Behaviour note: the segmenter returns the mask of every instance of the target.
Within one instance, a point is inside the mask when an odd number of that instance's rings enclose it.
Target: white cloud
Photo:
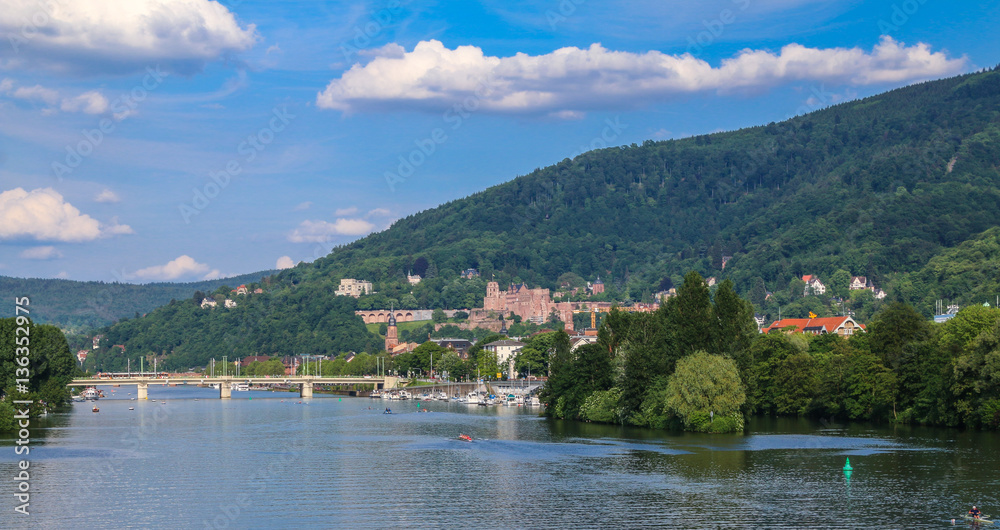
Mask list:
[[[64,200],[63,196],[51,188],[39,188],[29,192],[20,187],[0,193],[0,240],[25,238],[44,241],[80,242],[93,240],[103,236],[133,233],[128,225],[119,225],[117,219],[113,219],[111,224],[103,224],[78,209]]]
[[[220,277],[219,269],[213,269],[208,265],[197,261],[187,255],[182,255],[164,265],[147,267],[136,271],[127,277],[151,280],[167,281],[184,278],[212,279]]]
[[[115,203],[120,202],[119,196],[113,191],[109,189],[104,189],[93,199],[97,202],[102,203]]]
[[[367,217],[386,217],[391,215],[391,211],[386,208],[376,208],[368,211]]]
[[[294,267],[295,264],[291,257],[287,256],[282,256],[277,259],[275,267],[277,269],[282,270]]]
[[[108,100],[97,90],[86,92],[73,98],[63,99],[60,109],[67,112],[83,112],[87,114],[100,114],[107,111],[109,104]]]
[[[312,206],[312,202],[310,201],[306,201],[296,205],[293,209],[293,211],[303,211],[308,209]]]
[[[777,52],[745,49],[716,67],[690,55],[668,55],[658,51],[639,53],[611,51],[596,43],[585,49],[566,47],[538,57],[520,53],[508,58],[486,56],[478,46],[460,46],[452,51],[436,40],[419,42],[411,52],[398,53],[398,47],[385,47],[380,55],[364,65],[356,64],[317,95],[317,106],[346,112],[401,109],[439,111],[462,101],[466,109],[500,113],[548,112],[555,117],[578,119],[581,111],[593,109],[629,108],[690,93],[708,92],[727,93],[744,90],[761,90],[792,81],[855,85],[904,82],[956,74],[967,67],[967,58],[950,58],[943,52],[932,52],[926,43],[906,46],[885,35],[870,53],[858,48],[809,48],[792,42]]]
[[[40,246],[26,249],[20,253],[20,258],[35,260],[48,260],[62,258],[63,254],[53,246]]]
[[[188,73],[199,71],[209,62],[251,48],[258,38],[254,24],[242,27],[230,11],[220,3],[208,0],[74,0],[70,2],[40,2],[36,0],[6,0],[0,14],[0,34],[11,36],[11,42],[0,48],[0,59],[6,58],[8,65],[20,68],[43,68],[92,74],[97,72],[125,73],[144,70],[148,65],[159,65],[167,69]],[[43,19],[42,29],[28,37],[21,38],[25,21]]]
[[[69,279],[69,275],[67,271],[62,271],[55,276],[55,277],[59,279]]]
[[[19,87],[10,91],[10,95],[15,98],[27,100],[38,100],[53,105],[58,101],[59,96],[57,91],[52,89],[46,88],[39,85],[35,85],[30,87]]]
[[[333,223],[325,221],[303,221],[300,226],[291,232],[288,237],[289,241],[298,243],[307,242],[324,243],[336,236],[354,236],[365,235],[375,230],[375,225],[367,221],[360,219],[339,218]]]
[[[342,208],[335,210],[335,216],[341,217],[348,216],[356,214],[360,210],[356,207],[349,207],[347,208]]]

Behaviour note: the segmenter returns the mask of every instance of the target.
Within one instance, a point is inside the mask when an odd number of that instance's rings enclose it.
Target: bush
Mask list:
[[[587,397],[580,411],[581,419],[595,422],[608,423],[622,423],[622,409],[620,403],[622,392],[620,388],[615,387],[606,391],[596,391]]]
[[[5,400],[0,400],[0,432],[15,431],[15,424],[14,417],[15,411],[12,403]]]

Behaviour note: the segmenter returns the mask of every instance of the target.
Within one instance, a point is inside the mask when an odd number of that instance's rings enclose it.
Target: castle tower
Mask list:
[[[397,333],[397,324],[395,316],[393,312],[391,312],[388,321],[387,332],[385,342],[385,347],[386,351],[391,353],[393,349],[399,344]]]

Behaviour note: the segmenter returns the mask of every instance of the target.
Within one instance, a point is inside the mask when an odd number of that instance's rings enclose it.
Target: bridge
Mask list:
[[[290,375],[274,377],[241,377],[229,376],[207,377],[153,377],[143,376],[103,378],[83,378],[75,379],[67,386],[74,387],[86,387],[102,385],[137,385],[137,396],[139,400],[147,400],[149,385],[175,386],[180,385],[219,385],[221,399],[231,399],[231,384],[245,383],[252,385],[298,384],[300,388],[300,397],[312,398],[314,385],[333,385],[374,384],[375,389],[397,388],[402,378],[388,376],[366,377],[333,377]]]

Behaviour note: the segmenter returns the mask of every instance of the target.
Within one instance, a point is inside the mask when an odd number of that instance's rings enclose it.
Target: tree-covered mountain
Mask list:
[[[348,325],[355,302],[330,301],[341,277],[373,280],[378,294],[357,300],[358,306],[437,307],[463,308],[479,301],[489,278],[554,288],[568,271],[587,280],[603,278],[609,299],[649,299],[658,289],[679,284],[688,270],[733,281],[736,291],[776,318],[778,303],[786,317],[854,308],[863,321],[880,307],[865,291],[848,292],[844,282],[852,275],[865,276],[895,298],[908,301],[929,317],[936,297],[963,304],[993,300],[996,292],[1000,191],[1000,69],[914,85],[776,123],[730,132],[593,151],[396,222],[391,228],[335,249],[326,257],[276,274],[259,303],[263,311],[251,314],[242,305],[230,315],[196,308],[189,299],[110,328],[105,334],[132,353],[186,352],[183,363],[196,366],[214,352],[230,354],[321,353],[378,348],[377,338],[362,327]],[[818,275],[830,288],[827,296],[804,296],[802,274]],[[465,268],[478,268],[482,276],[469,280],[459,277]],[[408,271],[425,278],[414,287],[405,279]]]
[[[88,329],[105,326],[121,318],[144,314],[175,299],[190,298],[195,291],[212,291],[223,285],[228,285],[234,288],[242,284],[253,284],[277,271],[261,271],[228,278],[186,283],[166,283],[133,284],[116,282],[79,281],[56,279],[29,279],[0,276],[0,298],[7,299],[23,296],[30,296],[32,303],[32,316],[38,322],[52,324],[69,331]]]
[[[997,225],[1000,208],[1000,72],[996,69],[914,85],[768,125],[697,137],[596,150],[400,220],[389,229],[338,248],[325,258],[280,273],[279,280],[289,286],[327,278],[354,277],[376,281],[378,290],[397,301],[411,291],[404,274],[414,268],[439,281],[414,290],[418,303],[432,308],[443,304],[441,289],[468,267],[477,267],[484,277],[555,288],[558,276],[571,271],[589,280],[600,276],[616,296],[635,300],[649,297],[662,282],[678,283],[686,270],[732,279],[744,295],[759,284],[772,293],[788,290],[803,274],[814,274],[828,282],[839,269],[866,277],[886,290],[904,295],[929,314],[928,291],[905,287],[903,277],[924,267],[934,256]],[[978,301],[979,292],[965,291],[950,295],[958,302]],[[723,255],[731,258],[723,271]]]

